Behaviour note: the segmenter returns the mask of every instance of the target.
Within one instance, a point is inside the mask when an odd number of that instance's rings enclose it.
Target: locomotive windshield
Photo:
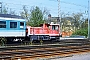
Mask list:
[[[58,30],[59,28],[60,27],[56,25],[52,25],[52,30]]]

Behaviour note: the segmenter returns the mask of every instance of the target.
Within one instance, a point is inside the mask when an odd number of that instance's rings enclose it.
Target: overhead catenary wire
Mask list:
[[[60,1],[60,3],[70,4],[70,5],[80,6],[80,7],[89,8],[87,6],[84,5],[76,4],[76,3],[70,3],[70,2]],[[30,5],[27,4],[27,5],[26,4],[17,4],[17,3],[6,3],[6,4],[21,5],[23,6],[23,5],[30,6]],[[50,0],[50,1],[54,1],[54,0]],[[58,1],[58,0],[57,1]],[[5,2],[4,2],[5,3]],[[44,3],[45,4],[45,3]]]
[[[89,7],[86,7],[86,6],[73,3],[66,2],[64,1],[59,1],[62,3],[73,5],[82,7],[87,8]]]
[[[23,4],[19,3],[21,4],[17,3],[9,3],[3,2],[4,4],[8,5],[8,9],[9,7],[13,10],[14,8],[14,10],[18,8],[16,7],[10,7],[10,4],[16,5],[19,6],[20,5],[21,6],[25,6],[23,5],[28,6],[28,8],[33,6],[27,4]],[[62,1],[60,0],[60,4],[61,6],[61,2],[62,3],[70,5],[69,4],[71,5],[81,7],[86,9],[84,10],[87,10],[87,6],[83,5],[81,5],[74,3]],[[80,9],[68,7],[62,7],[60,6],[60,11],[65,10],[62,8],[65,8],[66,10],[66,8],[70,11],[74,11],[74,9],[79,11],[83,9],[78,8]],[[22,7],[17,10],[19,11],[20,10],[21,12],[22,8]],[[53,10],[53,6],[52,8],[49,8]],[[46,4],[48,3],[43,3]]]
[[[85,8],[89,8],[87,7],[86,6],[73,3],[66,2],[64,1],[60,1],[60,3],[70,4],[73,5]],[[23,6],[27,6],[31,7],[32,6],[23,4],[11,3],[5,3],[4,1],[4,3],[9,5],[10,4]],[[44,2],[44,4],[45,4],[45,3]]]
[[[81,4],[71,3],[71,2],[60,1],[60,3],[70,4],[70,5],[80,6],[80,7],[89,8],[86,6],[85,5],[80,5]],[[56,0],[49,0],[49,1],[56,1]],[[57,1],[58,1],[58,0]]]

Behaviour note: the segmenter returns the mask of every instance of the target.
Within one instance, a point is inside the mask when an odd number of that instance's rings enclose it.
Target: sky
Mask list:
[[[51,15],[51,16],[55,17],[58,16],[58,1],[56,0],[0,0],[1,3],[2,1],[3,5],[7,5],[5,6],[12,10],[17,12],[17,14],[22,11],[22,6],[25,5],[26,5],[29,10],[31,10],[29,9],[33,6],[37,6],[41,8],[41,9],[46,8],[49,12]],[[64,13],[68,14],[68,13],[70,14],[80,12],[86,13],[84,12],[88,10],[88,0],[60,0],[60,13],[64,12]]]

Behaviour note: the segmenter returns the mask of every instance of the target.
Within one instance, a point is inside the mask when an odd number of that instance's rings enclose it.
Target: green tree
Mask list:
[[[6,5],[2,6],[1,10],[3,11],[1,12],[0,13],[3,14],[7,14],[8,12],[8,8],[7,8],[4,6]]]
[[[81,27],[81,28],[85,28],[88,27],[88,19],[84,19],[86,20],[82,22]]]
[[[15,10],[10,9],[9,14],[16,15],[16,14]]]
[[[81,19],[81,17],[84,15],[81,13],[75,13],[77,14],[73,13],[72,15],[73,17],[73,21],[72,21],[74,25],[75,29],[75,31],[80,28],[80,27],[81,23],[80,25]]]
[[[88,28],[87,27],[85,28],[80,29],[73,33],[73,35],[79,35],[86,36],[87,38],[88,34]]]
[[[23,9],[24,10],[20,13],[22,17],[26,19],[28,23],[30,19],[30,14],[26,6],[24,4]]]
[[[13,10],[8,8],[7,6],[6,8],[7,5],[2,4],[1,10],[3,11],[1,12],[0,13],[3,14],[11,14],[15,15],[16,14],[14,10],[13,12]],[[10,11],[9,12],[9,10],[10,10]]]
[[[37,27],[35,26],[38,26],[43,23],[47,20],[46,16],[48,15],[48,10],[45,8],[41,10],[40,8],[36,6],[37,7],[31,7],[30,12],[25,5],[24,7],[23,5],[23,11],[19,14],[21,14],[21,16],[25,18],[27,22],[27,25],[33,26]]]
[[[33,8],[33,10],[31,12],[30,20],[30,24],[28,25],[33,26],[38,26],[43,23],[44,23],[43,16],[43,14],[39,7],[35,6],[37,7]]]
[[[3,10],[3,14],[7,14],[8,12],[7,8],[4,8]]]

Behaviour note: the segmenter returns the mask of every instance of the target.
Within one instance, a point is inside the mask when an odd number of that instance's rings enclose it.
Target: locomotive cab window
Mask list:
[[[24,27],[24,22],[20,22],[20,29],[23,29]]]
[[[0,21],[0,28],[6,28],[6,21]]]
[[[53,25],[52,26],[52,30],[58,30],[59,28],[59,26]]]
[[[17,28],[17,22],[10,22],[10,28]]]

